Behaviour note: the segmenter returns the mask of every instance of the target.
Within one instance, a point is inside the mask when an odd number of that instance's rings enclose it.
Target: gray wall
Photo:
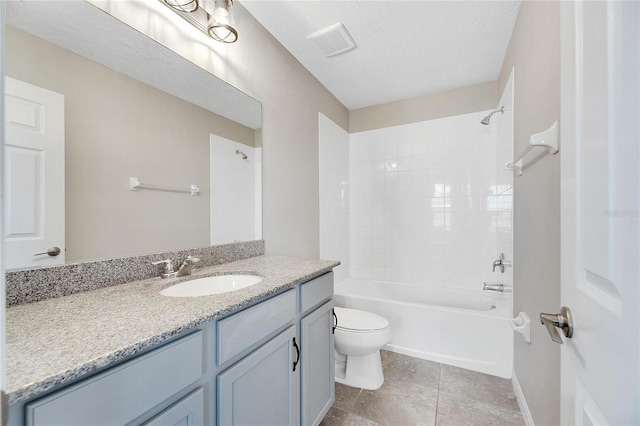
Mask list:
[[[515,372],[536,425],[560,424],[560,346],[551,341],[546,330],[537,320],[539,312],[557,312],[560,306],[560,156],[562,152],[562,142],[560,142],[560,153],[542,159],[514,180],[514,312],[525,311],[531,319],[531,344],[526,344],[519,335],[515,335]],[[517,156],[527,145],[531,134],[545,130],[556,120],[560,120],[560,2],[536,1],[523,1],[499,79],[501,92],[506,83],[511,69],[515,67],[514,108],[514,152]]]
[[[253,146],[256,138],[255,131],[163,92],[12,27],[6,27],[6,75],[63,94],[65,98],[65,196],[66,258],[68,262],[93,259],[100,259],[209,245],[209,140],[212,133]],[[149,191],[132,192],[127,189],[129,176],[138,177],[142,182],[185,187],[192,183],[199,185],[201,192],[197,198],[182,194],[163,193],[161,197]]]
[[[235,43],[227,45],[206,39],[178,18],[179,24],[171,24],[154,13],[149,14],[146,7],[139,7],[133,2],[96,2],[88,0],[92,3],[239,89],[262,103],[263,122],[262,135],[263,157],[263,236],[268,254],[280,254],[301,257],[319,257],[319,217],[318,112],[322,113],[344,129],[348,129],[349,111],[297,61],[239,2],[234,3],[234,16],[240,39]],[[165,29],[164,25],[180,25],[175,28]]]
[[[497,81],[491,81],[475,85],[388,103],[359,109],[351,111],[349,117],[349,131],[353,133],[405,124],[413,123],[458,115],[495,108],[500,98]]]
[[[263,237],[266,243],[266,254],[281,254],[302,257],[319,257],[319,188],[318,111],[322,113],[344,129],[348,129],[348,110],[323,86],[263,27],[236,1],[234,8],[236,22],[239,32],[239,41],[225,49],[225,72],[221,72],[220,77],[261,102],[263,106]]]

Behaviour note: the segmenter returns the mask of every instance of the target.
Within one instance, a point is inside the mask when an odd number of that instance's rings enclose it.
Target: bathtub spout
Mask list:
[[[484,291],[506,292],[510,292],[512,291],[512,287],[507,285],[501,284],[487,284],[485,281],[483,288]]]

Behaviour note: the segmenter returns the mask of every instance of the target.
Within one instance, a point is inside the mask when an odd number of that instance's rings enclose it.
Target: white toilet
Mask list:
[[[371,390],[377,389],[383,384],[384,380],[379,350],[391,341],[391,332],[389,323],[385,318],[369,312],[353,309],[335,307],[334,309],[337,319],[337,325],[334,336],[336,356],[336,368],[335,381],[349,386]]]

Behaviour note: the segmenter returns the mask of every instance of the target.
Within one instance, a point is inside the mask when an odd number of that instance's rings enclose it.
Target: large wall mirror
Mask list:
[[[24,264],[7,262],[7,268],[47,266],[61,262],[46,253],[52,246],[60,246],[66,263],[119,257],[242,241],[261,239],[261,106],[259,102],[85,1],[28,1],[6,3],[6,59],[5,63],[7,111],[6,128],[5,191],[9,196],[4,205],[6,254],[20,254],[28,261]],[[63,166],[43,165],[55,155],[43,149],[19,145],[28,138],[20,136],[24,132],[40,136],[57,128],[47,121],[56,117],[55,108],[62,108]],[[46,184],[56,180],[55,171],[62,177],[63,186],[52,204],[63,205],[63,242],[41,240],[39,235],[54,228],[44,222],[56,214],[42,206],[42,192],[55,193]],[[29,93],[32,87],[62,98],[62,107],[50,106]],[[131,177],[139,179],[141,190],[131,190]],[[12,248],[14,242],[32,244],[27,247]],[[198,186],[197,196],[189,192],[192,184]]]

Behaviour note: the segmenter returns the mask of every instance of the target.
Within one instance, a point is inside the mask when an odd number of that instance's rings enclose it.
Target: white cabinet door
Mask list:
[[[303,425],[317,425],[321,422],[333,403],[335,398],[334,369],[334,341],[333,326],[334,322],[333,313],[334,301],[329,301],[301,320],[301,375],[301,416]]]
[[[640,424],[640,319],[639,314],[640,204],[639,175],[640,103],[640,3],[636,1],[579,2],[562,2],[562,135],[561,140],[562,172],[562,303],[573,311],[574,330],[572,339],[565,339],[561,349],[561,424],[622,424]]]
[[[271,340],[218,376],[217,381],[218,411],[218,425],[276,425],[283,426],[298,424],[298,411],[296,377],[298,373],[292,369],[299,358],[293,342],[296,336],[296,326],[291,326]]]
[[[63,95],[7,77],[5,81],[5,117],[4,178],[4,218],[3,229],[5,241],[4,266],[8,269],[25,267],[50,266],[64,263],[64,243],[65,229],[64,206],[64,101]],[[55,247],[59,248],[59,254],[52,256],[47,254],[48,249]]]

